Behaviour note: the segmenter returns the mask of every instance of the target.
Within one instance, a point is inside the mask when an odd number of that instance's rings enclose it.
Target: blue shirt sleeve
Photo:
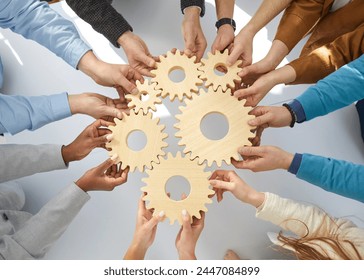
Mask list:
[[[70,107],[68,101],[67,93],[58,94],[49,96],[34,96],[30,97],[20,96],[9,96],[0,94],[0,134],[7,132],[13,134],[15,134],[26,129],[31,130],[35,130],[49,123],[71,116]]]
[[[306,120],[310,120],[319,116],[325,115],[336,110],[344,107],[364,98],[364,54],[357,59],[350,63],[344,66],[320,81],[314,86],[312,86],[306,90],[303,94],[296,98],[303,108],[305,114]]]
[[[44,46],[71,65],[72,67],[77,68],[79,61],[86,52],[91,49],[81,39],[74,25],[49,7],[47,3],[36,0],[0,0],[0,27],[5,28],[9,28],[14,32],[21,34],[26,38],[33,40]]]
[[[347,197],[363,202],[364,202],[364,165],[355,164],[350,162],[308,154],[303,154],[301,163],[296,176],[301,179],[320,187],[325,190],[331,192]]]

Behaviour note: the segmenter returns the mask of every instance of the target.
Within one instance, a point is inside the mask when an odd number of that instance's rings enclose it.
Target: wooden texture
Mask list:
[[[160,104],[163,102],[162,101],[159,97],[161,93],[161,90],[156,90],[155,88],[157,84],[155,83],[151,83],[150,80],[146,79],[141,84],[139,80],[136,81],[136,85],[140,93],[136,94],[128,94],[124,97],[129,101],[128,106],[130,109],[134,109],[137,114],[141,109],[143,113],[143,114],[147,114],[148,111],[151,110],[155,112],[156,108],[155,104]],[[146,100],[142,100],[142,96],[146,96],[149,98]]]
[[[247,122],[255,117],[248,114],[252,107],[244,107],[245,101],[240,101],[235,97],[231,95],[230,88],[224,93],[220,87],[216,92],[210,87],[206,93],[202,88],[198,95],[194,96],[192,100],[185,100],[186,106],[179,106],[181,114],[175,116],[179,121],[175,126],[179,131],[174,135],[181,139],[177,145],[185,145],[184,154],[191,152],[191,159],[198,157],[198,162],[201,164],[206,160],[209,167],[215,161],[219,167],[224,160],[227,164],[231,164],[231,158],[239,160],[238,147],[246,145],[251,145],[251,142],[247,139],[256,136],[251,132],[255,127],[250,126]],[[212,113],[219,113],[225,116],[229,125],[228,131],[224,138],[217,140],[211,140],[205,137],[201,131],[200,126],[201,121],[206,115]]]
[[[166,159],[161,159],[160,164],[153,164],[153,169],[147,171],[148,177],[141,180],[147,185],[140,190],[147,193],[147,194],[143,199],[150,202],[146,205],[148,209],[154,208],[154,215],[158,215],[159,211],[164,211],[166,217],[170,219],[170,224],[173,224],[176,220],[182,225],[182,210],[187,210],[191,217],[193,216],[199,219],[201,218],[200,211],[208,212],[205,203],[210,203],[212,202],[208,195],[214,194],[213,190],[209,188],[209,183],[208,179],[211,174],[204,171],[205,166],[199,165],[196,161],[192,161],[187,157],[183,157],[179,151],[175,157],[169,152]],[[186,178],[190,185],[190,194],[183,200],[176,201],[168,197],[165,190],[168,179],[177,175],[182,176]]]
[[[136,168],[143,173],[145,167],[152,168],[152,162],[159,163],[159,156],[165,155],[163,149],[169,145],[163,140],[169,136],[163,132],[165,125],[159,125],[159,118],[152,119],[152,113],[149,112],[146,116],[141,113],[136,114],[132,109],[129,116],[123,113],[123,118],[120,120],[116,118],[114,120],[116,125],[107,127],[112,131],[113,137],[112,141],[105,146],[112,149],[108,152],[110,156],[117,154],[124,170],[129,165],[131,173]],[[129,147],[127,142],[129,134],[137,130],[139,130],[145,133],[147,139],[145,147],[139,151],[135,151]]]
[[[203,81],[198,77],[203,73],[197,69],[201,66],[201,63],[195,63],[195,57],[190,58],[183,54],[178,50],[177,50],[175,54],[168,52],[166,56],[160,56],[160,62],[157,63],[157,68],[151,71],[155,76],[151,81],[157,83],[156,89],[162,90],[161,96],[164,98],[169,95],[169,96],[172,101],[177,97],[181,102],[184,96],[191,98],[193,93],[198,93],[198,86],[202,85]],[[185,75],[185,79],[180,82],[175,82],[170,79],[169,75],[172,71],[178,69],[183,70]]]
[[[227,49],[222,53],[216,51],[214,55],[210,52],[207,53],[208,59],[201,58],[202,66],[198,68],[204,73],[199,77],[205,81],[205,85],[207,88],[211,86],[215,92],[220,86],[223,91],[226,91],[228,88],[233,89],[235,88],[235,82],[240,82],[241,78],[238,75],[241,69],[239,66],[242,62],[241,60],[236,61],[232,66],[227,66],[226,61],[228,57],[228,51]],[[215,68],[223,66],[227,71],[224,75],[219,75],[215,73]]]

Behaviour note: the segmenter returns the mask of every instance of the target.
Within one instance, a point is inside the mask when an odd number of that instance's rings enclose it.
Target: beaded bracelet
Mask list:
[[[294,127],[295,123],[297,120],[296,114],[295,113],[292,109],[288,104],[285,103],[281,105],[284,106],[286,109],[287,107],[287,109],[291,115],[292,119],[290,125],[288,125],[292,128]]]

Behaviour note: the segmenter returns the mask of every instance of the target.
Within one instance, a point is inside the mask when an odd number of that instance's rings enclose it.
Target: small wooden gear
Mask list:
[[[238,147],[246,145],[252,145],[248,139],[255,136],[251,131],[254,127],[247,124],[248,120],[255,118],[247,113],[253,108],[249,107],[244,107],[245,101],[240,101],[235,97],[231,95],[230,88],[224,93],[220,87],[216,92],[210,87],[207,93],[201,88],[199,95],[194,96],[192,100],[185,100],[186,106],[179,106],[181,114],[175,116],[179,121],[175,126],[179,131],[174,135],[181,139],[177,145],[185,145],[184,154],[191,152],[191,159],[199,158],[198,161],[200,165],[206,160],[209,167],[215,161],[219,167],[224,160],[227,164],[231,164],[231,157],[239,161]],[[217,140],[211,140],[205,137],[201,131],[200,124],[203,118],[210,113],[219,113],[225,116],[229,125],[229,130],[224,138]]]
[[[173,224],[176,220],[182,225],[182,210],[187,210],[191,217],[194,216],[199,219],[201,218],[200,211],[208,212],[205,203],[213,203],[208,196],[214,194],[214,191],[209,188],[209,182],[210,172],[204,172],[205,165],[199,165],[196,161],[192,161],[187,157],[183,157],[179,151],[175,157],[170,153],[168,153],[167,158],[162,158],[159,165],[153,165],[153,169],[146,172],[150,176],[141,180],[147,185],[140,189],[148,194],[142,199],[149,202],[147,206],[148,209],[154,209],[154,215],[158,215],[159,211],[164,211],[166,217],[170,219],[170,224]],[[190,192],[186,199],[177,201],[170,198],[166,193],[165,186],[169,178],[177,175],[184,176],[190,184]]]
[[[157,83],[156,89],[161,89],[162,91],[161,95],[164,99],[168,95],[172,101],[177,97],[181,102],[184,96],[191,98],[193,92],[198,93],[198,86],[202,85],[203,81],[198,77],[203,73],[198,69],[201,65],[201,63],[195,63],[195,57],[188,58],[185,54],[182,54],[178,49],[175,54],[169,51],[166,56],[160,56],[160,62],[157,62],[157,69],[150,71],[156,76],[150,80]],[[180,82],[174,82],[169,78],[169,74],[173,71],[178,69],[183,70],[185,74],[185,79]]]
[[[135,94],[127,94],[125,99],[129,100],[128,107],[135,110],[135,112],[139,112],[139,110],[142,110],[143,114],[147,114],[149,110],[149,109],[155,112],[156,108],[155,104],[160,104],[163,102],[162,101],[159,97],[161,93],[161,90],[157,90],[155,89],[156,83],[151,83],[149,79],[145,79],[143,83],[142,82],[141,84],[139,80],[136,81],[136,85],[139,91],[139,93]],[[145,100],[142,100],[143,95],[144,96],[147,95],[149,99]]]
[[[107,127],[112,131],[113,137],[111,142],[106,144],[106,148],[112,148],[109,152],[110,157],[117,153],[122,164],[121,168],[125,168],[129,165],[131,173],[136,168],[143,173],[145,167],[152,168],[152,162],[159,163],[159,156],[165,156],[163,149],[169,145],[163,140],[169,136],[163,132],[165,125],[159,125],[159,118],[152,119],[152,113],[150,112],[144,116],[141,112],[136,114],[132,109],[129,116],[123,113],[123,118],[120,120],[115,117],[114,121],[116,125]],[[127,141],[131,132],[140,130],[146,135],[147,142],[144,148],[138,151],[136,151],[130,148]]]
[[[215,92],[220,86],[224,92],[229,88],[234,89],[235,87],[235,81],[242,81],[238,74],[241,69],[239,66],[242,62],[241,60],[236,61],[232,66],[227,66],[226,61],[228,57],[228,51],[227,49],[222,53],[216,51],[214,55],[210,52],[207,53],[208,59],[201,58],[202,66],[198,69],[204,72],[200,77],[201,79],[205,81],[205,85],[207,88],[211,86]],[[225,74],[220,76],[215,73],[215,69],[219,67],[224,67],[227,71]]]

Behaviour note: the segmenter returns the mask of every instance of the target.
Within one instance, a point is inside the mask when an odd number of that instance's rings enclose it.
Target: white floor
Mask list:
[[[121,259],[133,235],[137,206],[137,201],[140,196],[141,179],[145,174],[137,172],[129,175],[129,182],[112,192],[94,192],[90,201],[47,255],[46,259]],[[5,70],[5,82],[2,92],[8,94],[36,95],[56,93],[66,91],[70,93],[97,92],[113,97],[118,96],[114,90],[96,85],[92,80],[79,71],[74,70],[60,59],[42,47],[7,30],[0,29],[0,49]],[[287,257],[272,250],[266,232],[280,230],[273,225],[256,219],[254,209],[240,203],[231,196],[227,195],[220,205],[215,201],[208,206],[206,225],[196,250],[199,259],[221,259],[228,248],[234,249],[243,257],[253,259],[278,259]],[[265,132],[262,144],[279,146],[291,152],[304,152],[342,159],[364,164],[364,147],[359,132],[359,121],[354,106],[350,106],[337,112],[301,125],[297,125],[294,129],[270,129]],[[180,25],[182,18],[179,11],[179,1],[150,1],[146,0],[132,1],[115,1],[115,7],[123,13],[133,26],[136,33],[144,39],[154,55],[162,54],[174,47],[184,48],[180,32]],[[255,173],[247,171],[237,171],[247,182],[261,191],[269,191],[294,199],[311,203],[319,206],[335,216],[349,216],[359,224],[364,225],[364,204],[329,193],[296,178],[292,174],[282,171]],[[36,175],[21,179],[27,196],[26,210],[35,213],[52,197],[70,182],[80,177],[84,172],[107,158],[107,153],[103,150],[95,150],[83,161],[71,164],[69,169]],[[72,141],[93,119],[83,116],[74,117],[48,125],[34,132],[24,132],[17,135],[6,137],[8,143],[61,143],[66,144]],[[100,58],[115,63],[122,63],[127,60],[121,51],[112,47],[105,39],[72,13],[65,3],[61,2],[51,6],[73,21]],[[147,254],[147,259],[175,259],[177,255],[174,246],[174,241],[179,228],[176,224],[172,226],[167,222],[160,225],[154,244]],[[166,150],[174,153],[181,149],[173,136],[176,131],[173,127],[180,103],[164,100],[163,105],[159,107],[158,113],[170,136],[168,140],[169,146]],[[254,62],[265,55],[274,36],[278,20],[275,20],[257,35],[254,47]],[[277,86],[261,104],[279,104],[296,96],[303,92],[306,86]],[[235,16],[238,28],[242,27],[254,13],[261,1],[237,1]],[[215,13],[212,1],[206,1],[206,15],[201,21],[210,46],[215,35]],[[291,60],[299,55],[299,45],[287,58]],[[223,168],[233,169],[232,165]]]

